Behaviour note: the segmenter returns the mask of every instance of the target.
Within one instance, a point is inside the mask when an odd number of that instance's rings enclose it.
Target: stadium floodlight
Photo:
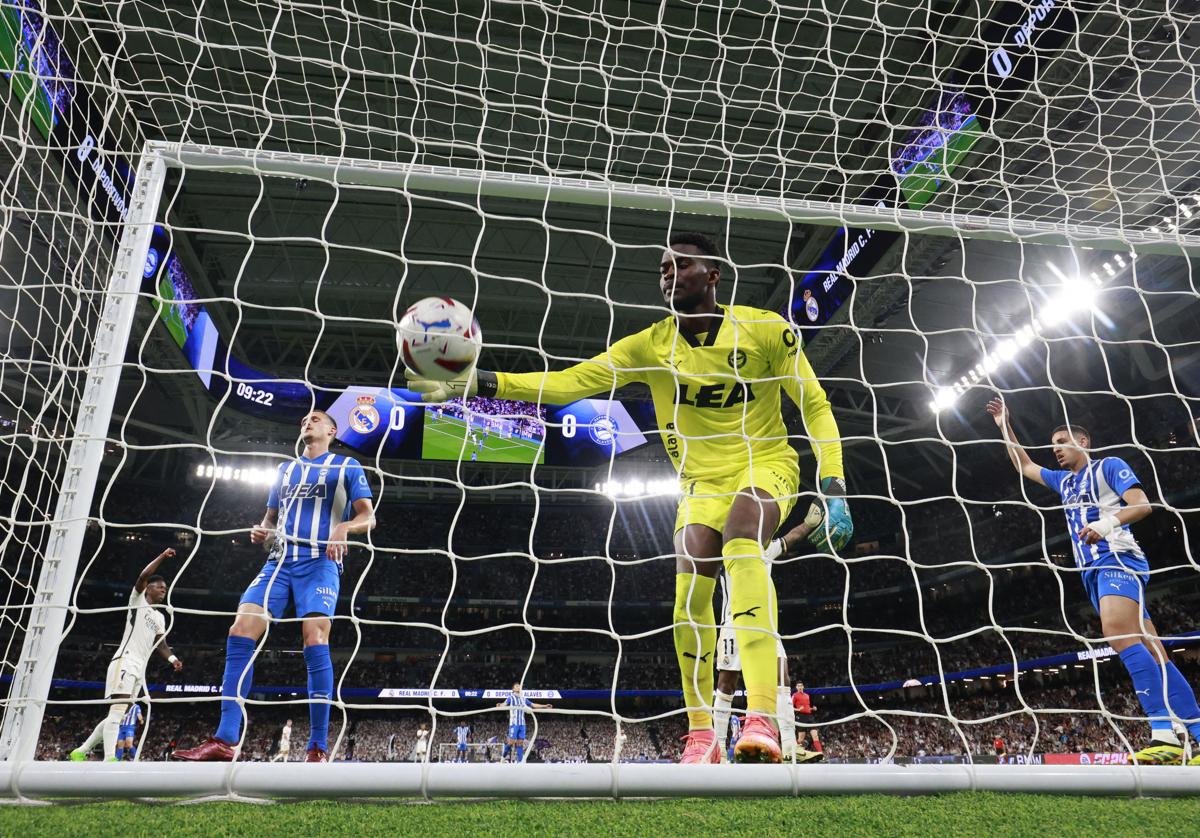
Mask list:
[[[611,498],[629,498],[677,496],[682,492],[678,477],[673,477],[655,478],[644,480],[639,478],[617,479],[595,483],[595,490]]]
[[[935,412],[940,412],[953,407],[957,401],[958,395],[954,388],[948,387],[941,387],[936,391],[934,399],[930,403],[931,409]]]
[[[270,485],[277,473],[274,469],[253,466],[245,467],[229,465],[214,466],[210,464],[198,464],[193,474],[198,478],[232,482],[239,482],[255,486],[263,486]]]

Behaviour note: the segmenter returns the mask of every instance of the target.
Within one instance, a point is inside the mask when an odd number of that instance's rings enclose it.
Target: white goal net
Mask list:
[[[299,5],[74,2],[51,10],[32,0],[0,2],[5,181],[0,201],[0,498],[4,783],[16,794],[794,794],[799,789],[978,787],[1195,793],[1198,781],[1163,764],[1117,775],[1103,765],[1190,760],[1197,724],[1187,685],[1200,685],[1200,569],[1195,558],[1200,441],[1200,300],[1191,258],[1200,251],[1200,168],[1192,4],[902,3],[536,3]],[[406,386],[395,326],[412,302],[435,295],[468,304],[483,330],[482,371],[562,371],[673,315],[660,284],[669,240],[697,232],[717,245],[723,321],[781,322],[790,380],[813,368],[803,400],[782,399],[782,434],[799,459],[781,485],[782,535],[836,489],[823,479],[844,474],[854,539],[835,550],[804,541],[771,566],[786,670],[771,677],[805,765],[698,773],[674,768],[725,684],[737,718],[763,700],[760,654],[749,683],[718,667],[721,611],[683,613],[676,599],[677,523],[706,528],[717,545],[739,532],[723,517],[677,519],[678,506],[734,496],[748,485],[697,484],[673,466],[728,432],[682,432],[689,411],[725,411],[750,470],[772,435],[753,423],[755,397],[780,381],[738,343],[709,354],[721,370],[680,368],[675,354],[603,363],[608,382],[561,397],[491,390],[429,404]],[[361,462],[376,526],[355,536],[339,574],[297,583],[251,537],[272,502],[286,520],[297,490],[272,491],[281,469],[306,469],[300,422],[316,410],[337,426],[332,454]],[[1050,441],[1059,425],[1087,428],[1091,462],[1058,493],[1019,476],[985,404],[1002,396],[1031,459],[1055,473],[1073,469]],[[138,679],[113,681],[109,659],[128,660],[125,626],[158,615],[165,645]],[[105,758],[163,762],[212,736],[234,746],[236,762],[131,768],[120,784],[92,762]],[[313,594],[281,600],[264,635],[245,641],[240,609],[262,569],[270,585]],[[1073,534],[1141,501],[1150,512],[1091,553]],[[148,563],[165,549],[163,602],[132,602]],[[320,785],[282,765],[315,754],[339,764]],[[696,339],[698,354],[719,344],[722,325]],[[1013,764],[1079,766],[1045,776]],[[819,432],[826,398],[837,435]],[[1152,680],[1162,707],[1138,700]],[[697,662],[680,677],[683,643]]]

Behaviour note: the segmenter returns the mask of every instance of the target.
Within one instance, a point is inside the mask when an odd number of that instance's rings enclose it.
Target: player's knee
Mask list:
[[[238,614],[228,632],[229,637],[239,637],[257,641],[265,631],[267,622],[267,615],[263,613],[248,613],[244,612]]]
[[[302,624],[302,637],[304,646],[327,645],[328,641],[330,622],[328,618],[321,615],[307,615]]]

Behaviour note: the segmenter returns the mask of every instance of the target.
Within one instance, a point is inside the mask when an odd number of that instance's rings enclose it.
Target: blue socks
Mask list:
[[[256,646],[256,642],[246,637],[230,636],[227,639],[227,654],[222,686],[222,696],[227,699],[239,697],[243,699],[249,694],[253,678],[253,657]],[[225,700],[221,704],[221,721],[214,736],[228,743],[237,743],[240,739],[241,725],[243,716],[241,708],[236,700]]]
[[[1168,661],[1163,668],[1166,674],[1167,697],[1169,702],[1171,711],[1179,718],[1186,720],[1185,724],[1193,737],[1200,743],[1200,711],[1194,691],[1180,671],[1173,662]]]
[[[115,759],[120,762],[123,759],[125,751],[122,747],[117,747],[115,750]]]
[[[308,687],[310,718],[310,735],[308,748],[317,747],[326,751],[331,706],[328,702],[332,695],[333,687],[333,669],[329,651],[329,645],[325,644],[304,647],[304,656],[308,672]]]
[[[135,759],[136,755],[136,746],[131,746],[125,749],[125,754],[127,758],[131,761]],[[117,758],[120,759],[120,757]]]
[[[1172,731],[1172,724],[1166,707],[1163,684],[1163,671],[1147,647],[1140,642],[1125,649],[1119,655],[1133,682],[1136,695],[1148,719],[1152,731]],[[1195,701],[1194,696],[1192,700],[1194,707]]]
[[[524,758],[524,750],[525,750],[523,745],[518,744],[516,747],[516,761],[519,763],[523,762]]]

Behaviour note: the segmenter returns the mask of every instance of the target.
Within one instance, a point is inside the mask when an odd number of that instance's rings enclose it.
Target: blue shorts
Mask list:
[[[136,728],[132,727],[120,726],[118,734],[118,741],[134,738],[136,737]]]
[[[526,725],[510,725],[508,731],[508,738],[512,740],[526,740]]]
[[[1124,567],[1114,559],[1086,569],[1082,572],[1082,582],[1094,607],[1099,614],[1100,600],[1106,596],[1122,596],[1142,604],[1142,612],[1145,619],[1151,619],[1145,604],[1146,598],[1145,592],[1149,579],[1149,573],[1135,566],[1128,568]]]
[[[468,749],[466,743],[459,743],[457,746],[457,750],[460,752],[466,752]]]
[[[240,604],[251,603],[265,608],[274,619],[285,616],[289,607],[294,605],[294,614],[299,617],[315,614],[333,616],[340,589],[340,566],[326,557],[297,561],[267,561],[241,598]]]

